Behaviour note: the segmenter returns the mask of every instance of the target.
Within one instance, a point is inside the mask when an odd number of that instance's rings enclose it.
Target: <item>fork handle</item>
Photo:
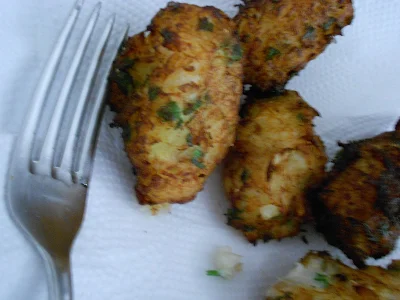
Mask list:
[[[56,258],[52,257],[52,258],[47,259],[47,271],[49,291],[49,300],[73,300],[72,294],[71,275],[69,258]]]

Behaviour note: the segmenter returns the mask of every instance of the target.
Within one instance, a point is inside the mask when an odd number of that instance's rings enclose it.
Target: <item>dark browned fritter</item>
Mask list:
[[[253,243],[260,239],[279,239],[298,234],[301,224],[309,215],[309,210],[305,198],[307,189],[315,184],[319,184],[325,175],[324,168],[327,161],[322,141],[313,131],[312,119],[319,114],[311,107],[294,91],[286,91],[282,95],[264,99],[258,99],[254,102],[246,106],[246,114],[239,123],[235,145],[230,151],[224,164],[223,180],[226,194],[232,206],[228,213],[228,224],[242,231],[248,240]]]
[[[232,20],[221,11],[213,7],[201,7],[170,2],[165,9],[161,9],[152,20],[147,32],[138,34],[128,39],[114,64],[114,69],[110,77],[111,85],[109,103],[117,113],[115,122],[124,128],[125,149],[137,173],[136,194],[141,204],[183,203],[193,199],[202,188],[206,179],[225,155],[229,146],[233,144],[238,115],[240,97],[242,90],[242,69],[240,45],[234,33],[235,26]]]
[[[330,42],[335,35],[341,34],[341,29],[352,22],[353,14],[352,0],[326,0],[322,1],[310,0],[244,0],[237,15],[234,19],[236,23],[241,43],[244,50],[244,83],[256,85],[265,90],[276,88],[282,88],[291,77],[304,68],[307,63],[321,53]]]
[[[364,267],[367,257],[379,258],[388,254],[394,247],[400,232],[400,122],[395,131],[383,133],[375,137],[346,144],[340,144],[343,148],[337,155],[334,161],[334,165],[313,201],[313,211],[318,230],[322,232],[329,243],[341,249],[359,267]]]
[[[370,266],[362,270],[353,269],[334,259],[327,252],[309,252],[296,266],[288,275],[281,279],[268,290],[267,295],[267,300],[358,300],[391,300],[400,299],[400,260],[395,260],[385,269],[381,267],[374,266]]]

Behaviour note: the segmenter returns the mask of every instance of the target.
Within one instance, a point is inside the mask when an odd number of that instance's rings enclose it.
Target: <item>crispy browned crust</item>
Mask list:
[[[304,276],[311,276],[310,283],[312,284],[314,279],[323,278],[326,285],[325,287],[315,287],[311,285],[296,283],[292,281],[283,279],[276,283],[268,292],[267,300],[308,300],[312,299],[329,300],[354,300],[377,299],[387,300],[388,299],[400,299],[400,277],[399,260],[392,262],[387,269],[375,266],[369,266],[362,270],[353,269],[334,259],[326,252],[310,252],[299,262],[308,272]]]
[[[364,261],[369,257],[379,258],[388,254],[394,247],[400,231],[400,130],[387,132],[366,140],[352,142],[348,144],[341,144],[343,148],[338,154],[333,168],[329,175],[317,192],[312,202],[314,214],[317,222],[317,227],[325,236],[329,243],[338,247],[359,267],[365,267]]]
[[[234,33],[234,23],[221,11],[213,7],[203,7],[170,2],[166,8],[160,10],[153,19],[146,33],[140,33],[128,39],[114,64],[114,70],[110,77],[111,84],[109,102],[111,106],[117,113],[114,121],[124,129],[125,149],[137,173],[136,193],[140,202],[144,204],[175,203],[184,203],[192,200],[203,187],[205,180],[225,155],[229,146],[233,144],[242,87],[241,47]]]
[[[319,183],[324,175],[324,167],[327,160],[322,141],[313,131],[312,120],[318,113],[311,107],[295,91],[286,91],[283,95],[266,99],[260,99],[253,103],[248,105],[246,115],[239,123],[235,145],[230,151],[224,164],[223,180],[226,194],[232,205],[228,213],[228,224],[242,231],[248,240],[253,243],[260,239],[279,239],[297,234],[301,223],[308,217],[308,208],[305,197],[308,187]],[[279,214],[269,219],[263,218],[260,212],[261,207],[272,204],[279,208]]]
[[[323,1],[307,0],[248,0],[241,6],[238,14],[234,19],[237,25],[240,40],[245,53],[244,66],[244,82],[256,85],[265,90],[283,87],[290,78],[305,67],[307,63],[321,53],[330,42],[335,35],[341,34],[341,29],[352,22],[353,10],[351,0],[327,0]]]

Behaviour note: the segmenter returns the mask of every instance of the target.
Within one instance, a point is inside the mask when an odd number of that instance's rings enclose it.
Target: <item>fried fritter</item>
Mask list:
[[[226,194],[233,207],[228,212],[228,224],[242,231],[248,240],[254,244],[259,239],[278,239],[298,234],[300,225],[309,214],[305,197],[307,188],[318,183],[324,177],[324,167],[327,161],[322,140],[313,132],[312,119],[319,114],[311,107],[294,91],[286,91],[283,95],[265,99],[259,99],[245,107],[246,115],[239,123],[235,145],[230,151],[225,161],[223,178]]]
[[[375,137],[359,141],[354,141],[347,144],[339,144],[343,147],[334,160],[334,166],[313,199],[312,203],[314,216],[317,222],[317,229],[323,233],[329,243],[341,249],[359,267],[363,267],[365,259],[369,257],[379,258],[388,254],[394,247],[400,232],[400,126],[394,131],[381,134]]]
[[[307,63],[321,53],[330,42],[335,35],[341,34],[341,29],[352,22],[353,10],[351,0],[327,0],[323,1],[307,0],[244,0],[244,5],[240,6],[239,12],[234,19],[237,25],[239,36],[244,52],[244,82],[258,86],[262,89],[267,90],[274,88],[282,88],[291,77],[304,68]]]
[[[309,252],[286,277],[281,280],[268,290],[266,300],[307,300],[311,299],[328,300],[378,299],[389,300],[400,299],[400,261],[393,261],[391,265],[386,269],[374,266],[370,266],[363,270],[359,270],[353,269],[334,259],[327,252]]]
[[[235,27],[233,21],[221,11],[213,7],[200,7],[193,5],[170,2],[166,8],[160,10],[152,20],[147,32],[143,32],[128,39],[114,65],[114,70],[110,76],[111,86],[109,104],[118,113],[114,121],[124,129],[125,149],[137,173],[136,194],[141,204],[183,203],[193,199],[202,188],[205,180],[225,155],[229,146],[233,144],[238,115],[240,97],[242,90],[242,77],[241,48],[234,32]]]

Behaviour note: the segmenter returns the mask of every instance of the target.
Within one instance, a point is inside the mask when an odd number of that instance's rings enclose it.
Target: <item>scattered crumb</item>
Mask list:
[[[232,279],[237,273],[242,271],[242,261],[241,263],[242,256],[237,254],[233,253],[231,247],[227,246],[222,247],[218,247],[216,251],[214,259],[214,263],[215,269],[211,270],[207,270],[206,273],[209,276],[216,276],[221,277],[225,279]]]
[[[153,216],[158,215],[164,213],[170,213],[171,207],[172,206],[168,203],[162,203],[164,204],[146,205],[142,205],[141,210],[145,212],[151,212],[149,213]]]

